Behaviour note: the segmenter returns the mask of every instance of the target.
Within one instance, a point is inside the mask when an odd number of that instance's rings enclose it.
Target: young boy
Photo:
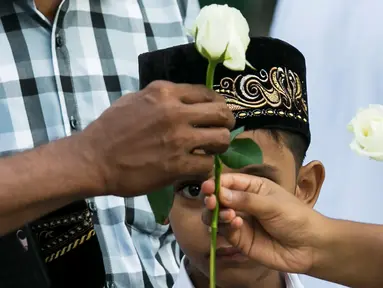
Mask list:
[[[230,71],[222,66],[217,67],[215,78],[215,90],[224,95],[237,120],[236,127],[244,126],[246,131],[238,137],[250,138],[260,146],[263,154],[263,163],[259,165],[251,165],[234,172],[260,176],[270,179],[311,207],[316,203],[323,180],[324,168],[320,162],[315,161],[303,166],[304,157],[310,142],[305,75],[305,61],[303,55],[291,45],[279,40],[268,38],[252,38],[247,53],[247,59],[257,70],[247,69],[241,72]],[[173,206],[170,216],[170,223],[179,245],[185,255],[181,263],[180,273],[174,287],[179,288],[203,288],[209,286],[209,266],[210,236],[209,229],[201,222],[201,216],[204,205],[200,187],[201,183],[212,176],[212,174],[189,179],[180,179],[175,185],[176,192]],[[273,288],[281,287],[294,288],[303,287],[297,275],[279,273],[262,266],[246,257],[226,242],[224,238],[217,235],[217,259],[216,263],[217,285],[222,288],[231,287],[258,288],[262,287]],[[143,55],[139,61],[145,62],[140,72],[143,86],[148,81],[162,79],[180,83],[204,83],[207,63],[196,51],[193,45],[184,45]],[[230,168],[225,167],[223,173],[233,172]]]

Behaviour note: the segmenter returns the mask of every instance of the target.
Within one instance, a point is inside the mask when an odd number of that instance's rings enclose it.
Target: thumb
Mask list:
[[[247,191],[253,193],[257,193],[260,189],[265,181],[265,179],[261,177],[253,176],[245,174],[235,173],[226,173],[221,175],[221,186],[231,189],[239,191]],[[210,195],[214,193],[215,184],[213,179],[209,179],[202,184],[202,190],[206,195]]]
[[[234,210],[244,212],[257,218],[263,218],[264,214],[272,211],[274,204],[269,197],[248,192],[234,190],[222,187],[219,195],[219,201],[225,208],[229,208]]]
[[[268,212],[273,211],[272,209],[275,203],[269,198],[265,196],[272,194],[273,188],[274,186],[267,179],[260,177],[237,173],[227,173],[221,175],[221,189],[219,197],[219,202],[228,208],[239,211],[245,212],[256,217],[261,216]],[[209,179],[202,184],[202,191],[207,196],[214,194],[214,179]]]

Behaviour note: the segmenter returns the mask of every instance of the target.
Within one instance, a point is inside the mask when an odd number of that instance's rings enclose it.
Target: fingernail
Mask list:
[[[221,192],[220,190],[221,195],[226,201],[231,202],[232,198],[232,194],[231,190],[221,187]]]
[[[219,220],[222,222],[227,223],[225,222],[229,221],[230,217],[230,211],[220,211],[219,214]]]

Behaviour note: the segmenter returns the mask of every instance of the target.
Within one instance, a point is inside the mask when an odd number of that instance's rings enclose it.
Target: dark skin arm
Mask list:
[[[55,141],[35,149],[9,157],[0,159],[0,236],[72,202],[89,197],[108,195],[131,197],[143,195],[171,184],[177,179],[210,172],[213,163],[213,155],[194,155],[193,151],[200,148],[217,153],[225,152],[230,142],[230,129],[234,126],[235,120],[223,97],[201,85],[175,84],[164,81],[155,81],[139,92],[124,95],[83,131],[67,138]]]
[[[30,221],[75,201],[89,196],[101,194],[99,189],[104,184],[96,179],[102,179],[92,165],[92,160],[84,150],[85,146],[79,143],[78,137],[70,137],[38,148],[28,152],[5,158],[0,160],[0,235],[4,234],[23,225],[26,221]]]

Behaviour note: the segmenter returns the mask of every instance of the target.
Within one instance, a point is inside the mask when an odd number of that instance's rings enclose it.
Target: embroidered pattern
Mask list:
[[[294,72],[285,68],[279,67],[274,67],[268,72],[262,68],[258,74],[240,75],[233,79],[227,76],[221,80],[219,85],[214,85],[215,91],[225,96],[227,104],[234,113],[237,118],[245,118],[263,115],[287,117],[307,122],[308,116],[308,110],[306,101],[302,96],[302,82],[299,76]]]
[[[41,246],[41,250],[44,255],[49,255],[58,253],[62,257],[61,250],[72,243],[76,243],[79,241],[83,244],[85,237],[88,241],[94,234],[92,218],[92,213],[88,208],[80,212],[72,213],[61,217],[51,218],[46,221],[38,221],[31,227],[37,238]],[[70,252],[67,248],[65,252]]]

